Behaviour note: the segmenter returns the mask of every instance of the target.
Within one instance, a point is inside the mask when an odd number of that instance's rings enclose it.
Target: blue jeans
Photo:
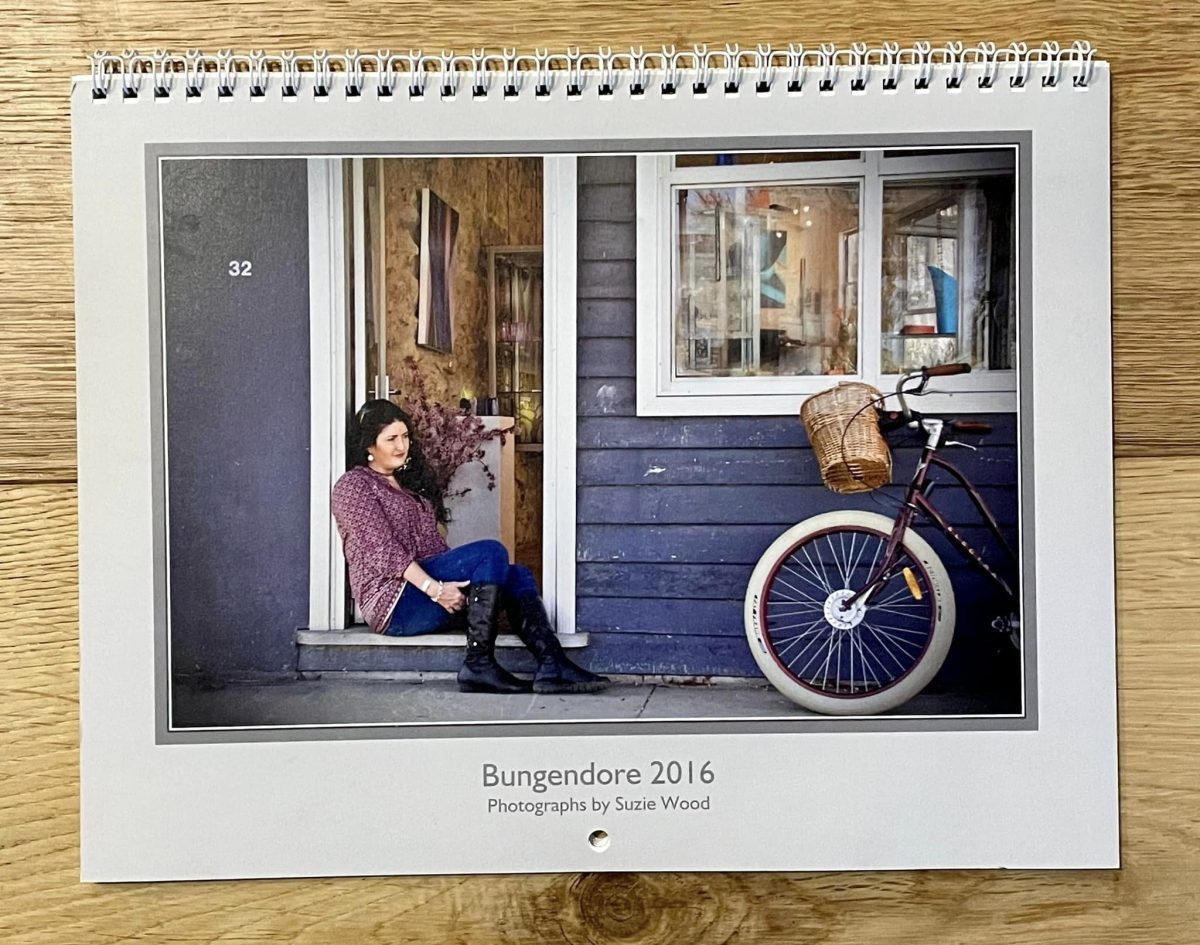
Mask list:
[[[517,600],[538,596],[538,589],[531,571],[527,567],[509,564],[507,548],[499,541],[483,540],[466,544],[417,562],[430,576],[439,581],[468,581],[472,584],[495,584],[501,586],[502,600]],[[384,631],[386,635],[411,636],[436,632],[451,622],[453,616],[416,586],[406,586]]]

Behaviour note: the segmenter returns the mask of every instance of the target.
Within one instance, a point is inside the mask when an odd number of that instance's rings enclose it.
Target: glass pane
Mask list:
[[[542,350],[543,328],[543,263],[541,251],[530,251],[498,253],[495,259],[496,339],[497,395],[500,414],[517,418],[517,443],[541,443],[543,438],[543,359]]]
[[[884,204],[882,311],[882,372],[897,373],[923,366],[966,361],[976,370],[1006,370],[1014,367],[1016,339],[1015,270],[1013,258],[1014,191],[1012,174],[964,179],[927,181],[884,181]]]
[[[732,186],[675,190],[676,244],[673,281],[675,358],[674,369],[676,377],[717,376],[785,376],[857,373],[858,360],[858,256],[859,184],[853,183]]]
[[[725,166],[759,164],[779,164],[845,160],[862,160],[862,151],[778,151],[772,152],[714,154],[679,154],[675,156],[674,165],[678,168],[709,166]]]
[[[380,395],[383,386],[381,379],[386,370],[380,360],[380,307],[381,287],[378,283],[383,273],[377,273],[381,246],[380,192],[382,185],[379,173],[379,161],[372,159],[363,160],[364,216],[364,231],[363,236],[365,268],[363,291],[365,306],[367,376],[372,398]]]

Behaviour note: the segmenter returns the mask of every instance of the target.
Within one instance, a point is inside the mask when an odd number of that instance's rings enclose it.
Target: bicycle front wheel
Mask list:
[[[874,714],[903,704],[926,687],[946,658],[955,624],[955,602],[948,572],[929,544],[911,529],[907,531],[886,582],[870,596],[848,603],[867,583],[868,577],[884,558],[894,522],[881,514],[840,510],[815,516],[790,528],[770,546],[756,565],[747,589],[744,614],[747,637],[758,667],[780,692],[804,708],[829,715]]]

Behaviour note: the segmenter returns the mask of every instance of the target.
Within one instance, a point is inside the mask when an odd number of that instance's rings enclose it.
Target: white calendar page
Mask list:
[[[881,48],[448,57],[100,57],[73,85],[80,526],[82,874],[85,881],[584,870],[794,870],[1118,867],[1109,237],[1109,67],[1077,45]],[[463,628],[421,632],[359,600],[353,558],[330,508],[331,488],[357,462],[356,413],[372,397],[407,408],[431,458],[458,411],[510,432],[453,479],[448,545],[495,538],[532,571],[562,652],[610,681],[604,692],[462,693]],[[801,403],[846,381],[854,401],[822,453],[820,423],[796,420]],[[527,678],[536,670],[508,623],[491,626],[497,660]]]

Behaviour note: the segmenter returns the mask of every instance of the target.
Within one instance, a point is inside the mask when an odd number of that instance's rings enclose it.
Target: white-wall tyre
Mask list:
[[[900,706],[925,688],[944,662],[954,631],[956,612],[952,586],[946,569],[928,542],[909,528],[902,542],[908,573],[897,578],[866,607],[838,610],[839,595],[850,596],[835,584],[849,585],[869,563],[861,560],[890,537],[895,521],[875,512],[837,511],[814,516],[786,530],[762,555],[747,586],[744,611],[745,629],[753,657],[766,678],[788,699],[814,712],[836,715],[872,715]],[[855,681],[855,654],[861,678]],[[831,660],[839,671],[835,681]]]

